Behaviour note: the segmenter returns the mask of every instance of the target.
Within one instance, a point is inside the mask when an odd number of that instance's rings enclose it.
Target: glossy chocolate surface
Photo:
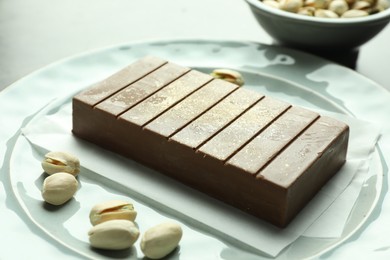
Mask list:
[[[77,136],[117,153],[140,162],[191,187],[199,190],[228,204],[280,227],[285,227],[318,191],[340,168],[345,162],[348,142],[349,128],[344,123],[263,95],[221,80],[211,78],[209,75],[153,57],[145,57],[108,78],[75,96],[73,100],[73,133]]]

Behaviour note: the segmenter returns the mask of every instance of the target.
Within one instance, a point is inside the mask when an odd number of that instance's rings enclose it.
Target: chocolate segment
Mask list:
[[[211,76],[195,71],[191,71],[184,75],[164,88],[160,91],[156,93],[126,112],[121,115],[120,118],[127,120],[141,126],[146,124],[154,118],[158,116],[165,111],[207,83],[212,80]]]
[[[279,185],[289,191],[287,195],[294,198],[286,207],[286,218],[288,219],[296,215],[299,211],[321,187],[321,183],[325,182],[327,178],[333,176],[337,171],[339,166],[345,161],[346,153],[346,149],[343,147],[348,140],[348,134],[342,134],[345,130],[345,124],[328,117],[322,116],[303,133],[297,139],[297,140],[287,147],[286,150],[273,160],[263,170],[258,173],[257,178],[263,179]]]
[[[234,92],[205,113],[173,136],[170,138],[172,139],[186,145],[194,148],[199,146],[215,134],[221,130],[228,124],[233,121],[242,113],[263,97],[263,95],[254,92],[253,95],[248,95],[247,91],[241,88]]]
[[[213,79],[208,75],[155,58],[148,57],[136,62],[109,78],[108,82],[121,82],[120,86],[105,84],[98,84],[76,95],[73,100],[73,133],[77,136],[112,151],[142,163],[193,188],[197,189],[228,204],[280,227],[286,226],[326,182],[330,178],[338,171],[345,161],[348,142],[349,128],[344,123],[263,95],[221,80]]]
[[[284,102],[267,97],[266,97],[228,126],[222,130],[219,134],[199,148],[199,151],[207,155],[215,157],[223,161],[227,160],[230,156],[258,133],[273,122],[274,120],[288,109],[290,105]]]
[[[227,84],[221,80],[213,80],[178,104],[167,111],[144,127],[146,129],[150,130],[167,137],[171,136],[181,128],[209,109],[237,88],[237,86],[232,84]]]
[[[227,163],[233,165],[240,167],[251,174],[255,174],[278,154],[318,117],[318,114],[298,107],[293,107],[288,110],[263,131],[253,139],[230,159]]]
[[[130,85],[104,100],[95,106],[95,108],[105,111],[109,111],[111,113],[115,116],[117,116],[124,111],[128,110],[128,109],[149,96],[176,79],[181,76],[185,73],[190,69],[181,67],[177,65],[171,63],[167,63],[159,68],[159,69],[152,72]]]
[[[144,58],[137,61],[109,77],[95,84],[85,91],[82,96],[78,96],[88,105],[93,106],[121,89],[141,78],[168,62],[162,59],[155,57],[148,56]]]

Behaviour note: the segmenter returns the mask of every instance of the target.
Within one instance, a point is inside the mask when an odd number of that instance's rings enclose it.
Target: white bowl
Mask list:
[[[264,4],[259,0],[246,0],[259,23],[270,36],[278,43],[289,46],[301,48],[302,49],[336,51],[342,49],[353,49],[358,47],[370,40],[380,32],[390,21],[390,8],[378,13],[364,17],[354,18],[323,18],[306,16],[288,12],[271,7]]]

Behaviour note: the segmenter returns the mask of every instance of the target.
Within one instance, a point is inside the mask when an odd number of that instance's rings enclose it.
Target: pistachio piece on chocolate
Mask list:
[[[63,204],[72,198],[76,192],[78,187],[78,183],[75,177],[68,173],[60,172],[51,175],[46,178],[43,183],[42,196],[45,201],[50,204],[55,205],[59,205]]]
[[[153,259],[159,259],[164,257],[173,251],[178,245],[181,239],[183,233],[181,227],[177,223],[169,222],[165,222],[151,228],[146,231],[143,236],[141,242],[140,246],[142,251],[146,257]]]
[[[210,75],[214,77],[215,78],[224,80],[240,86],[244,85],[244,80],[242,76],[239,72],[229,69],[215,69]]]
[[[137,213],[134,209],[133,205],[131,203],[119,200],[112,200],[97,204],[91,209],[89,217],[92,225],[96,225],[103,222],[110,220],[118,219],[122,219],[132,221],[134,221],[137,215]]]
[[[75,176],[79,174],[80,168],[80,163],[78,158],[71,154],[64,152],[50,152],[45,155],[45,159],[43,160],[41,164],[44,171],[50,175],[59,172],[65,172],[71,174]]]
[[[133,222],[126,220],[112,220],[101,223],[91,228],[88,233],[90,245],[95,248],[113,250],[120,250],[129,248],[136,242],[138,238],[140,233],[138,229]]]

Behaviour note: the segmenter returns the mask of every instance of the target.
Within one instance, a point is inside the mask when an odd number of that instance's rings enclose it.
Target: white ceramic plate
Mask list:
[[[0,96],[1,110],[11,111],[4,118],[11,127],[0,132],[1,144],[4,148],[4,163],[1,169],[1,180],[4,186],[3,194],[8,209],[13,211],[27,226],[29,231],[46,241],[45,247],[55,247],[60,252],[52,251],[53,257],[119,258],[137,259],[141,254],[134,249],[129,251],[117,253],[92,250],[88,245],[86,235],[89,227],[87,218],[90,207],[98,196],[104,200],[112,196],[120,196],[127,197],[131,194],[116,184],[106,180],[96,179],[91,172],[80,177],[83,187],[78,193],[76,201],[69,206],[58,209],[44,206],[41,201],[39,191],[43,176],[24,173],[31,171],[39,172],[39,159],[18,130],[34,116],[44,116],[40,111],[54,99],[60,99],[78,91],[94,82],[104,78],[140,57],[150,54],[209,73],[213,68],[230,68],[240,71],[246,80],[245,86],[298,105],[347,114],[365,120],[381,122],[386,114],[373,112],[377,105],[387,104],[389,96],[382,88],[369,80],[348,69],[310,55],[291,50],[253,43],[208,41],[186,41],[148,42],[117,46],[71,58],[49,66],[25,78],[6,89]],[[281,259],[309,257],[323,254],[337,247],[361,228],[365,226],[378,201],[382,202],[381,192],[383,184],[383,178],[387,173],[386,160],[381,154],[382,147],[378,144],[370,172],[375,173],[364,186],[341,238],[328,240],[300,238],[277,257]],[[171,255],[173,259],[235,259],[239,258],[252,259],[265,258],[248,252],[205,231],[199,232],[196,226],[186,225],[185,230],[187,234],[181,244],[180,253]],[[141,199],[135,198],[138,208],[152,217],[143,224],[165,217],[181,219],[163,212],[157,212]],[[52,104],[45,111],[55,110]],[[90,194],[94,194],[93,201]]]

